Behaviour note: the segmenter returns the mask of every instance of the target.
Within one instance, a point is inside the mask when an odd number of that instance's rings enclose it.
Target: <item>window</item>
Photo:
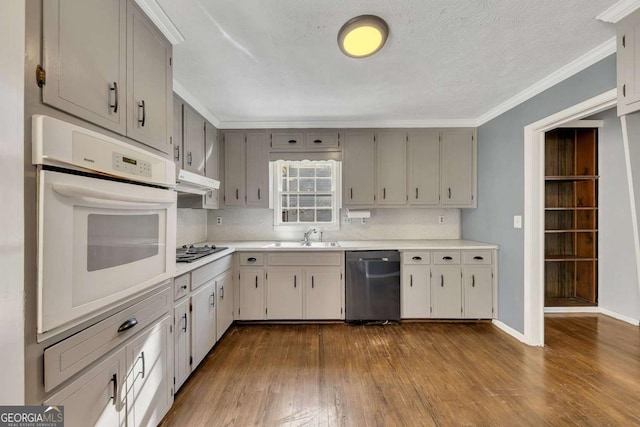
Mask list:
[[[337,228],[339,224],[339,171],[340,163],[333,160],[319,161],[289,161],[279,160],[274,163],[274,224],[288,226],[304,226],[304,228],[315,225],[325,228]]]

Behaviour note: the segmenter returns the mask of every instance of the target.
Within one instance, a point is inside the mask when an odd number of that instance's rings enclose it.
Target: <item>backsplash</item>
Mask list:
[[[344,240],[393,240],[416,239],[459,239],[461,235],[460,228],[460,209],[372,209],[366,224],[362,224],[360,219],[352,219],[352,224],[345,224],[345,210],[341,210],[341,229],[337,231],[325,231],[322,238],[326,241]],[[302,240],[302,231],[273,230],[273,211],[269,209],[237,208],[227,207],[223,209],[209,211],[207,241],[233,241]],[[444,224],[439,224],[439,216],[444,216]],[[217,225],[217,217],[222,217],[222,225]],[[312,240],[317,240],[318,236],[313,236]]]
[[[177,209],[177,246],[181,246],[186,244],[190,244],[200,242],[207,240],[207,210],[201,209],[181,209]]]

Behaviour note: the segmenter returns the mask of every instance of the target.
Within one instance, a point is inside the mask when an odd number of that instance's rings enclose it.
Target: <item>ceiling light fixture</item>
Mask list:
[[[371,15],[361,15],[346,22],[341,28],[338,33],[338,43],[341,50],[345,55],[355,58],[364,58],[372,55],[379,51],[384,45],[387,39],[389,30],[385,21],[379,17]]]

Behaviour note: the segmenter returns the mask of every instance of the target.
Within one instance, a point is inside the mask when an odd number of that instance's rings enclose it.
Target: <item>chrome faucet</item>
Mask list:
[[[303,244],[308,245],[310,244],[309,237],[312,233],[316,233],[318,232],[317,229],[313,228],[310,228],[309,230],[304,233],[303,242]]]

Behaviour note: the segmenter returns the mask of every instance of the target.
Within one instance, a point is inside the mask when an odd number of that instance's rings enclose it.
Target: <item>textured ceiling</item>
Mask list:
[[[174,78],[223,122],[357,121],[374,123],[378,121],[475,119],[565,65],[615,36],[614,26],[594,18],[617,0],[242,0],[157,0],[185,38],[185,42],[174,47]],[[343,55],[336,44],[337,31],[347,19],[363,14],[375,14],[386,20],[390,28],[390,35],[385,47],[377,54],[367,59],[352,59]]]

